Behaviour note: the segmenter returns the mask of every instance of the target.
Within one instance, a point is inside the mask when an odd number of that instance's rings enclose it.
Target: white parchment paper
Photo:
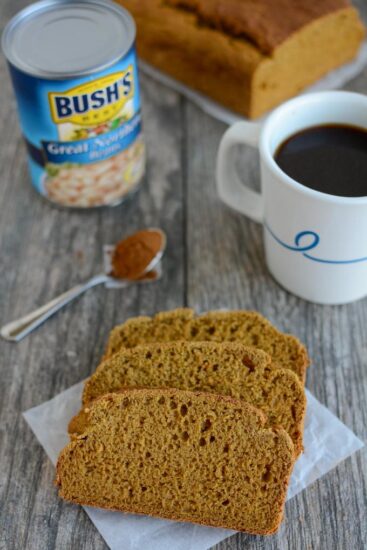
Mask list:
[[[235,532],[229,530],[198,526],[142,516],[136,516],[85,507],[86,512],[112,550],[197,550],[206,550]],[[342,423],[307,391],[308,403],[304,437],[305,452],[296,463],[288,492],[288,499],[294,496],[363,446],[362,442]],[[60,451],[68,442],[67,427],[69,420],[80,410],[83,381],[46,402],[25,412],[23,415],[54,465]]]
[[[145,62],[139,60],[139,66],[142,72],[159,81],[188,98],[210,115],[219,120],[226,123],[231,124],[239,120],[243,120],[245,118],[223,107],[206,96],[199,93],[161,72]],[[311,86],[304,90],[302,93],[307,93],[340,88],[359,74],[367,65],[367,42],[364,42],[361,47],[358,56],[351,62],[331,72]]]

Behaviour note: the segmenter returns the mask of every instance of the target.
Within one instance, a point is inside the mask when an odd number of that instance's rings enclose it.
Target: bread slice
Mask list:
[[[282,518],[288,483],[294,462],[294,448],[289,435],[281,428],[265,428],[266,417],[263,413],[245,402],[228,397],[173,389],[131,389],[121,392],[104,396],[94,402],[86,429],[78,439],[68,444],[60,454],[57,465],[57,483],[61,498],[79,504],[239,530],[256,534],[270,534],[277,530]]]
[[[200,1],[124,0],[118,0],[133,16],[137,25],[137,47],[139,56],[157,69],[225,106],[250,118],[257,117],[296,94],[328,72],[354,58],[364,37],[364,27],[357,12],[347,0],[206,0]]]
[[[309,360],[306,349],[297,338],[291,335],[281,333],[265,318],[257,312],[249,311],[215,311],[196,316],[192,309],[177,309],[172,311],[162,312],[153,317],[140,317],[132,318],[112,330],[109,339],[106,352],[106,358],[122,348],[132,348],[138,345],[157,342],[180,341],[214,341],[219,342],[232,341],[241,343],[247,346],[253,346],[270,354],[274,362],[280,366],[294,371],[304,383]]]
[[[297,376],[288,369],[277,368],[271,361],[270,356],[263,351],[249,348],[237,343],[227,343],[201,342],[197,343],[175,342],[174,343],[145,345],[129,350],[122,350],[101,364],[85,384],[82,400],[84,408],[71,422],[69,428],[71,434],[80,433],[83,429],[87,416],[89,403],[104,394],[117,391],[123,388],[139,387],[158,388],[173,388],[207,392],[231,396],[246,401],[262,410],[267,416],[269,425],[278,425],[283,427],[292,438],[297,457],[303,450],[302,440],[306,401],[304,389]]]

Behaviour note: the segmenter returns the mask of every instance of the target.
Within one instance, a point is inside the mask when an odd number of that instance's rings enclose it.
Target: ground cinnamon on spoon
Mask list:
[[[141,278],[144,273],[147,277],[146,269],[162,248],[162,236],[161,232],[152,230],[142,230],[122,240],[116,246],[112,258],[112,270],[111,275],[116,278],[135,280]]]

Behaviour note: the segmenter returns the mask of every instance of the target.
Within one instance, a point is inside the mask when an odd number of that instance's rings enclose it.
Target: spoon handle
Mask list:
[[[0,334],[4,339],[9,341],[18,342],[38,327],[45,321],[66,305],[90,288],[108,281],[109,277],[104,274],[100,274],[95,276],[86,282],[75,286],[71,289],[63,293],[49,302],[23,317],[7,324],[0,329]]]

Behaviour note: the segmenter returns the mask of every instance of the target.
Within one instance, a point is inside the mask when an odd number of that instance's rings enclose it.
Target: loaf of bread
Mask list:
[[[82,401],[84,406],[82,410],[70,423],[69,432],[74,435],[82,432],[88,417],[89,405],[93,400],[105,394],[132,387],[161,388],[172,388],[221,394],[244,400],[262,410],[267,416],[269,425],[282,426],[292,438],[297,457],[303,450],[302,440],[306,401],[304,389],[296,374],[287,369],[279,368],[272,364],[270,356],[264,352],[235,343],[221,343],[205,342],[201,343],[175,342],[174,343],[145,345],[129,350],[122,350],[101,364],[85,384]]]
[[[135,18],[138,30],[137,45],[139,55],[155,67],[231,109],[251,118],[259,116],[284,100],[293,96],[331,70],[352,59],[356,54],[364,36],[364,28],[356,11],[346,0],[131,0],[118,0]]]
[[[276,531],[282,518],[287,488],[294,461],[294,450],[292,440],[282,428],[265,427],[266,419],[263,413],[245,402],[228,397],[171,389],[131,389],[120,393],[108,394],[95,401],[91,407],[88,424],[81,436],[66,446],[59,456],[57,467],[57,483],[61,497],[71,502],[126,512],[145,514],[176,520],[223,527],[258,534],[269,534]]]
[[[162,312],[153,317],[140,317],[132,318],[111,331],[105,357],[110,356],[122,348],[132,348],[138,345],[157,342],[180,341],[214,341],[219,342],[232,341],[255,347],[263,350],[270,354],[274,362],[279,366],[292,370],[299,376],[300,380],[304,382],[309,361],[306,349],[295,336],[282,333],[272,326],[270,322],[258,313],[249,311],[213,311],[196,317],[192,309],[179,309],[171,311]]]

